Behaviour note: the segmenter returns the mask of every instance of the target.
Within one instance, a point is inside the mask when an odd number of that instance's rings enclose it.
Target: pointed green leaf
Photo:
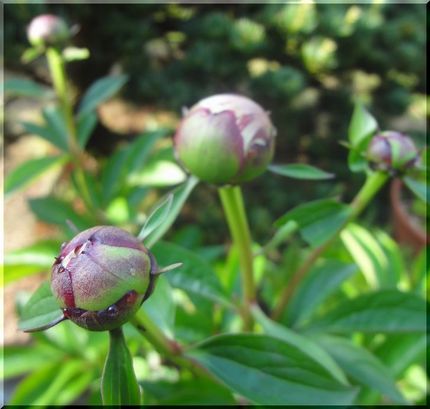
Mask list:
[[[252,309],[252,313],[255,319],[262,327],[265,333],[269,335],[283,340],[289,344],[296,347],[311,358],[315,360],[327,370],[336,379],[342,384],[347,385],[349,384],[343,372],[329,355],[324,350],[311,340],[268,318],[259,308],[254,306]]]
[[[69,158],[63,154],[59,156],[51,156],[29,160],[19,166],[7,175],[5,182],[4,191],[6,195],[18,189],[23,187],[32,182],[42,175],[51,168],[55,166],[61,165]]]
[[[247,334],[230,334],[212,337],[189,351],[189,356],[196,360],[233,391],[258,404],[288,405],[313,404],[331,404],[346,405],[352,403],[357,391],[353,388],[343,385],[324,367],[296,346],[283,340],[265,335]]]
[[[309,319],[312,315],[323,302],[328,297],[338,289],[342,282],[350,277],[357,272],[357,267],[353,264],[347,264],[334,260],[327,260],[321,265],[317,266],[306,276],[301,284],[297,289],[291,300],[287,310],[288,322],[293,326],[299,325]]]
[[[172,191],[173,199],[171,207],[169,213],[162,223],[152,233],[148,235],[145,241],[145,245],[149,248],[153,246],[157,241],[161,239],[174,222],[179,214],[186,200],[198,182],[198,179],[192,176],[190,176],[187,181]],[[177,262],[178,260],[174,261]]]
[[[428,184],[424,181],[407,176],[406,175],[403,179],[403,180],[406,185],[418,198],[426,203],[430,202],[430,196],[429,189],[430,191]]]
[[[141,308],[137,313],[138,314],[143,310],[145,314],[147,314],[151,321],[157,324],[157,327],[161,329],[169,338],[173,338],[174,334],[174,325],[175,321],[176,305],[173,299],[172,289],[166,277],[167,276],[160,276],[157,280],[155,291],[144,303]]]
[[[334,174],[326,172],[315,167],[307,164],[296,163],[294,164],[275,165],[271,165],[267,168],[274,173],[284,176],[297,179],[312,180],[321,180],[332,179],[334,176]]]
[[[311,246],[316,247],[322,244],[327,240],[331,238],[344,223],[347,219],[349,212],[348,206],[330,199],[324,199],[307,203],[300,205],[289,211],[275,222],[275,226],[279,227],[291,221],[295,222],[299,226],[300,232],[304,240],[308,242]]]
[[[77,135],[79,146],[83,149],[86,145],[91,136],[91,135],[95,128],[98,119],[97,114],[93,112],[90,112],[85,115],[79,116],[77,120]]]
[[[79,230],[83,230],[92,226],[92,222],[88,217],[79,215],[75,212],[71,205],[67,202],[50,196],[38,198],[28,200],[32,211],[39,219],[48,223],[56,224],[68,229],[67,220],[71,221]]]
[[[125,341],[122,329],[118,328],[109,332],[110,342],[109,350],[103,371],[101,387],[102,397],[104,405],[139,405],[141,401],[140,391],[134,371],[132,362],[132,358]]]
[[[58,145],[64,145],[68,150],[68,144],[69,134],[63,113],[59,106],[48,106],[43,109],[42,113],[46,124],[46,126],[50,133],[55,136],[55,140],[58,141]]]
[[[171,208],[173,201],[173,194],[168,194],[159,204],[155,206],[155,208],[148,217],[142,229],[137,238],[142,241],[147,237],[155,230],[160,226],[167,217]]]
[[[49,270],[54,262],[54,258],[58,255],[61,243],[57,241],[41,241],[29,246],[15,250],[5,255],[4,260],[4,278],[5,284],[21,278],[31,274]]]
[[[30,134],[38,135],[40,137],[51,143],[62,151],[67,152],[68,148],[66,140],[60,135],[44,124],[43,126],[29,122],[22,122],[21,124],[26,131]]]
[[[90,53],[88,49],[87,48],[83,48],[73,47],[69,46],[64,49],[62,54],[65,61],[69,62],[76,61],[84,60],[89,58],[90,57]]]
[[[169,265],[179,261],[183,264],[175,270],[166,273],[166,277],[172,286],[196,294],[227,306],[232,306],[218,279],[216,274],[210,264],[204,259],[193,252],[176,244],[165,242],[158,242],[151,250],[157,261],[162,266]]]
[[[362,104],[356,103],[350,124],[348,132],[348,137],[352,147],[356,147],[361,144],[363,140],[364,140],[372,134],[378,129],[378,125],[374,117],[364,108]]]
[[[49,328],[64,320],[63,312],[52,294],[50,286],[48,282],[44,282],[31,297],[24,307],[20,318],[18,326],[20,330],[27,332],[42,330]]]
[[[80,116],[84,115],[93,110],[100,104],[110,98],[119,91],[121,87],[125,84],[128,79],[126,75],[119,75],[115,76],[107,76],[100,79],[93,83],[83,97],[79,107],[79,111],[78,112]]]
[[[4,86],[4,91],[6,96],[10,95],[13,96],[22,96],[38,98],[46,97],[50,93],[50,89],[43,86],[31,80],[18,78],[13,78],[5,81]]]
[[[314,319],[305,326],[306,330],[319,331],[323,331],[333,333],[350,333],[356,331],[360,331],[370,333],[391,333],[424,332],[426,328],[426,302],[421,298],[411,293],[407,293],[396,290],[382,290],[365,294],[352,299],[344,300],[323,315]]]
[[[333,357],[346,374],[360,384],[368,387],[379,392],[390,399],[393,403],[402,404],[408,403],[398,390],[393,376],[388,369],[378,358],[362,347],[358,346],[348,339],[326,335],[316,338],[317,342]]]

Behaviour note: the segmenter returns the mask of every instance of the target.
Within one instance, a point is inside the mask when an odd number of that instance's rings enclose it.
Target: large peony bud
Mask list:
[[[94,331],[109,330],[115,328],[123,324],[131,318],[143,302],[151,293],[153,289],[157,272],[156,262],[150,252],[132,235],[116,227],[100,226],[83,231],[62,247],[60,255],[56,259],[52,268],[51,285],[52,291],[58,302],[63,309],[65,316],[80,326]]]
[[[177,131],[174,139],[176,155],[188,171],[196,176],[201,180],[217,184],[235,184],[250,180],[264,172],[273,157],[275,136],[276,132],[267,113],[256,103],[248,98],[239,95],[227,94],[221,94],[205,98],[192,107],[183,119]]]

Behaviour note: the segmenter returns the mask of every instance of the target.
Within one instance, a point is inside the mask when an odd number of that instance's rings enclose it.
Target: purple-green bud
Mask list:
[[[248,98],[239,95],[227,94],[219,94],[201,100],[188,111],[182,121],[175,135],[174,141],[177,158],[189,172],[204,181],[217,184],[235,184],[251,180],[265,171],[273,156],[276,131],[267,113],[255,102]]]
[[[375,135],[370,142],[367,151],[367,159],[375,169],[393,172],[403,172],[415,165],[418,160],[418,151],[410,137],[395,131],[385,131]]]
[[[149,251],[132,235],[116,227],[104,226],[99,226],[82,231],[69,242],[64,244],[52,267],[51,288],[54,295],[64,312],[64,316],[82,327],[96,331],[109,330],[120,326],[131,318],[146,298],[152,293],[157,275],[157,266],[155,260]]]
[[[54,15],[46,14],[35,17],[31,22],[27,29],[27,35],[30,43],[34,46],[45,46],[43,47],[63,45],[71,36],[71,32],[65,21]]]

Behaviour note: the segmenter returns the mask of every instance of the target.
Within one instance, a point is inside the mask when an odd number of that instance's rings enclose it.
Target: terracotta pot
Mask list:
[[[404,185],[401,179],[395,179],[391,182],[390,191],[390,197],[395,239],[401,244],[407,245],[413,249],[415,253],[418,253],[425,245],[429,243],[424,223],[420,222],[418,218],[410,213],[407,205],[402,197],[402,193],[404,190]]]

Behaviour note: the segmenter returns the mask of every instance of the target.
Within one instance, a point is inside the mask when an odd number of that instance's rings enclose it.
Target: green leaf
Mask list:
[[[359,267],[369,286],[373,289],[384,287],[395,287],[397,283],[397,278],[389,268],[390,264],[387,256],[381,246],[371,233],[359,225],[351,224],[341,232],[341,237],[342,241],[352,258]]]
[[[426,203],[430,202],[429,194],[430,196],[429,190],[430,190],[426,182],[408,176],[404,176],[403,180],[406,185],[418,198]]]
[[[101,387],[103,405],[139,405],[141,401],[140,391],[133,368],[132,359],[124,338],[124,336],[121,328],[115,330],[109,331],[110,339],[110,346],[103,371]]]
[[[291,221],[295,222],[299,227],[301,235],[311,246],[316,247],[322,244],[329,239],[340,229],[347,219],[349,212],[349,208],[345,205],[330,199],[324,199],[307,203],[300,205],[289,211],[275,222],[276,227],[282,226]]]
[[[20,384],[11,400],[10,404],[17,405],[29,404],[34,405],[55,405],[61,393],[73,380],[77,376],[82,373],[82,362],[77,360],[68,360],[56,366],[49,366],[40,371],[33,373]],[[39,384],[37,379],[40,379]]]
[[[375,119],[361,104],[357,103],[355,106],[348,133],[351,149],[348,156],[348,163],[351,171],[356,172],[364,171],[367,166],[367,162],[365,158],[365,152],[371,137],[378,129],[378,125]]]
[[[216,274],[209,263],[204,259],[193,252],[175,244],[164,242],[158,242],[151,250],[160,265],[168,265],[180,262],[184,263],[180,267],[167,273],[166,276],[172,286],[204,297],[227,306],[231,306],[231,303],[217,278]]]
[[[356,103],[354,109],[353,115],[350,123],[348,133],[349,142],[351,143],[352,147],[357,147],[367,138],[377,131],[378,125],[374,117],[364,108],[362,104]]]
[[[317,342],[334,358],[339,365],[352,379],[360,384],[368,387],[379,392],[390,399],[393,403],[404,404],[408,403],[396,387],[394,378],[387,367],[376,357],[365,349],[344,338],[329,336],[328,335],[317,338]]]
[[[59,370],[58,364],[49,362],[45,362],[39,369],[29,375],[18,385],[10,399],[7,405],[34,405],[36,400],[40,402],[40,397],[43,396],[44,391],[48,389],[52,383]],[[52,404],[52,402],[43,402],[46,404]]]
[[[145,302],[137,314],[142,310],[146,313],[153,322],[157,323],[157,327],[161,329],[169,338],[173,338],[174,332],[176,305],[173,299],[172,290],[170,284],[165,276],[160,276],[157,280],[155,291]]]
[[[22,63],[27,64],[34,60],[43,54],[43,48],[33,47],[32,47],[25,50],[22,55],[21,58]]]
[[[211,380],[195,378],[196,379],[186,379],[173,383],[164,381],[152,382],[143,382],[142,385],[146,395],[152,395],[156,400],[156,404],[164,406],[185,405],[233,405],[236,403],[231,393],[223,386]]]
[[[17,167],[7,175],[5,182],[4,190],[5,194],[9,194],[14,191],[25,186],[31,182],[32,182],[42,175],[51,168],[55,166],[61,165],[69,158],[63,154],[59,156],[51,156],[29,160]]]
[[[428,342],[426,334],[396,334],[389,337],[376,348],[374,352],[378,357],[390,370],[396,379],[400,379],[404,373],[411,365],[419,361],[425,361]]]
[[[306,326],[306,330],[319,331],[323,331],[333,333],[350,333],[356,331],[360,331],[368,333],[376,333],[380,332],[387,333],[424,332],[426,327],[426,304],[424,300],[411,293],[406,293],[396,290],[381,290],[362,295],[353,299],[344,300],[335,307],[322,316],[316,318]]]
[[[89,58],[90,57],[90,53],[88,49],[86,48],[82,48],[68,46],[62,52],[64,60],[68,62],[84,60]]]
[[[50,196],[40,198],[30,199],[29,204],[32,211],[39,219],[45,222],[62,226],[64,228],[68,228],[67,220],[69,220],[80,230],[84,230],[92,226],[92,221],[76,213],[69,203]]]
[[[172,205],[173,199],[173,195],[168,193],[167,197],[162,200],[155,208],[148,217],[137,238],[142,241],[154,231],[156,230],[159,225],[161,225],[168,215]]]
[[[323,264],[314,268],[305,278],[293,296],[287,310],[288,321],[292,326],[300,325],[310,318],[319,305],[338,289],[342,282],[350,277],[357,272],[357,267],[353,264],[347,264],[333,260],[326,260]]]
[[[166,160],[150,160],[143,169],[138,172],[135,172],[129,176],[128,181],[132,186],[164,187],[169,186],[176,185],[185,181],[186,177],[185,173],[179,165],[172,161]]]
[[[50,346],[39,343],[30,346],[26,345],[6,346],[4,348],[4,364],[3,379],[7,379],[35,371],[44,366],[47,362],[51,363],[55,363],[64,358],[64,353]]]
[[[62,151],[67,152],[68,149],[67,142],[62,135],[60,135],[47,126],[42,126],[29,122],[22,122],[21,124],[26,131],[31,134],[37,135],[49,142],[58,148]]]
[[[127,79],[127,75],[119,75],[115,76],[107,76],[100,79],[93,83],[88,90],[84,95],[80,104],[78,113],[81,116],[89,112],[94,110],[98,105],[107,100],[119,91],[122,86],[126,83]]]
[[[147,237],[145,241],[145,245],[150,248],[164,235],[174,222],[179,214],[186,200],[198,182],[198,179],[192,176],[190,176],[184,183],[172,191],[173,199],[169,214],[159,226]]]
[[[346,405],[352,403],[356,393],[355,389],[343,385],[336,379],[325,368],[294,345],[283,340],[265,335],[247,334],[230,334],[213,337],[207,340],[189,352],[190,356],[195,359],[215,376],[235,392],[258,404],[288,405],[313,404],[341,404]]]
[[[42,113],[47,127],[50,133],[55,136],[55,138],[58,142],[59,145],[64,145],[66,151],[68,148],[68,142],[69,134],[65,120],[64,116],[59,106],[48,106],[43,109]]]
[[[257,307],[252,307],[252,313],[254,318],[262,327],[265,333],[272,336],[283,340],[289,344],[294,346],[310,357],[310,358],[315,360],[327,370],[336,379],[343,385],[348,385],[347,379],[342,371],[333,360],[318,344],[278,323],[271,320]]]
[[[334,176],[334,174],[326,172],[315,167],[307,164],[296,163],[294,164],[275,165],[271,165],[267,168],[274,173],[284,176],[297,179],[312,180],[321,180],[332,179]]]
[[[37,98],[42,98],[48,96],[51,92],[51,90],[45,87],[40,85],[33,81],[26,79],[13,78],[5,81],[4,86],[4,91],[6,96],[21,96]]]
[[[64,320],[63,312],[52,294],[50,286],[48,282],[44,282],[31,297],[24,307],[20,318],[18,326],[20,330],[28,332],[41,330],[49,328]]]
[[[41,241],[34,244],[11,252],[5,255],[4,260],[4,282],[6,284],[31,274],[50,270],[55,257],[59,253],[61,242],[55,241]]]
[[[90,112],[85,115],[79,116],[77,119],[77,137],[79,145],[82,149],[85,147],[91,135],[95,128],[98,119],[97,114],[93,112]]]

